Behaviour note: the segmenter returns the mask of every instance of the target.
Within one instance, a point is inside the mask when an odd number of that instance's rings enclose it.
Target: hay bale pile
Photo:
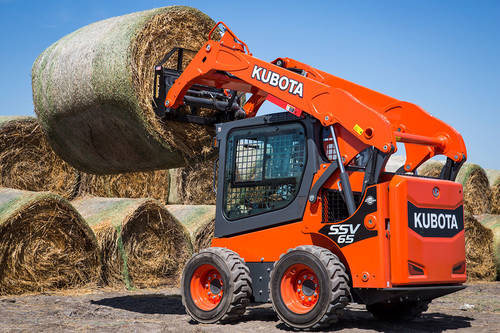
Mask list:
[[[216,201],[216,195],[213,189],[214,159],[210,159],[208,160],[190,165],[183,168],[173,169],[170,170],[170,179],[169,204],[175,204],[200,205],[215,205]]]
[[[500,214],[500,177],[498,177],[494,183],[491,189],[491,213],[494,214]]]
[[[195,232],[193,236],[193,243],[195,251],[199,251],[202,249],[207,248],[211,246],[212,240],[214,238],[215,224],[215,219],[212,219],[199,227]]]
[[[84,27],[60,39],[43,52],[36,60],[32,69],[32,85],[35,110],[54,150],[64,159],[79,170],[95,174],[110,174],[182,167],[190,160],[202,157],[209,152],[214,131],[212,126],[206,126],[174,122],[161,122],[155,115],[151,105],[152,101],[154,67],[173,47],[182,47],[197,51],[206,41],[214,21],[197,9],[181,6],[172,6],[129,14],[100,21]],[[171,59],[170,66],[175,66],[177,59]],[[186,52],[187,64],[190,54]]]
[[[483,226],[473,215],[466,211],[464,215],[465,235],[465,243],[467,270],[467,277],[468,281],[480,280],[489,281],[494,281],[496,278],[496,267],[493,238],[493,233],[490,229]]]
[[[211,246],[211,241],[214,236],[215,220],[215,205],[168,205],[167,209],[186,229],[190,235],[194,252],[198,252],[200,250]]]
[[[79,189],[79,196],[84,196],[88,195],[102,197],[129,198],[143,198],[148,197],[156,199],[163,203],[167,203],[169,190],[169,174],[168,170],[159,170],[157,171],[126,173],[113,175],[95,175],[82,173]]]
[[[464,210],[470,212],[474,215],[489,213],[491,210],[491,190],[487,176],[484,170],[479,166],[475,164],[465,164],[458,173],[456,181],[463,185],[464,193]]]
[[[215,205],[167,205],[166,207],[169,213],[181,223],[186,229],[190,236],[193,236],[199,227],[215,219]]]
[[[136,199],[102,198],[85,197],[74,201],[73,205],[87,221],[95,233],[100,248],[102,252],[103,268],[103,279],[108,285],[132,287],[152,287],[176,283],[180,270],[185,262],[192,252],[192,246],[186,231],[183,227],[158,201],[150,199]]]
[[[77,191],[77,171],[62,160],[52,151],[36,119],[31,117],[0,117],[0,186],[32,191],[50,191],[68,198],[75,196]]]
[[[54,194],[29,192],[4,188],[0,188],[0,295],[13,294],[19,294],[27,292],[42,292],[59,289],[72,288],[97,284],[100,279],[100,263],[97,244],[94,234],[87,224],[65,199]]]
[[[428,177],[439,178],[440,176],[441,171],[443,167],[443,163],[441,163],[437,161],[428,161],[418,168],[418,174],[424,176]]]
[[[497,274],[497,279],[500,280],[500,215],[486,214],[481,215],[477,216],[477,220],[484,226],[489,229],[493,232],[493,239],[494,243],[493,247],[495,252],[495,258]]]

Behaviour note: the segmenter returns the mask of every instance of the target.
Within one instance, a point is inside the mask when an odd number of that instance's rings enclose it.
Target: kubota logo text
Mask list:
[[[453,237],[464,229],[463,212],[462,205],[454,209],[426,208],[418,207],[408,201],[408,227],[423,237]]]
[[[251,78],[258,80],[262,82],[270,85],[274,87],[279,87],[280,90],[287,91],[292,95],[296,95],[302,98],[303,96],[303,83],[279,74],[262,67],[255,65],[252,72]]]
[[[458,229],[458,225],[456,216],[452,214],[445,214],[425,213],[419,212],[421,213],[414,212],[414,228],[435,228],[446,229],[444,228],[453,229]]]

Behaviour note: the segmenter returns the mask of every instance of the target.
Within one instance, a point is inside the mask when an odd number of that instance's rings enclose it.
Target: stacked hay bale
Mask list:
[[[156,117],[152,107],[154,68],[168,52],[176,46],[198,51],[205,42],[214,23],[208,16],[193,8],[180,6],[173,6],[139,12],[112,18],[88,25],[64,37],[45,50],[35,61],[32,71],[33,98],[36,112],[54,150],[66,161],[80,170],[94,174],[110,174],[182,167],[188,161],[201,158],[210,153],[211,139],[214,133],[213,127],[169,121],[163,122]],[[172,59],[165,66],[175,66],[177,59]],[[186,53],[186,64],[195,53]],[[212,112],[204,110],[207,116]]]
[[[424,176],[428,177],[439,178],[440,176],[441,171],[443,167],[443,163],[441,163],[437,161],[428,161],[418,168],[418,174]]]
[[[491,211],[491,191],[488,178],[484,170],[479,166],[475,164],[465,164],[458,173],[456,181],[462,184],[464,189],[464,210],[476,215],[488,213]]]
[[[77,171],[58,157],[51,149],[36,119],[31,117],[0,117],[0,186],[32,191],[51,191],[69,199],[77,194]]]
[[[127,173],[112,175],[94,175],[82,173],[79,189],[79,196],[84,196],[88,195],[92,196],[105,197],[130,198],[141,198],[148,197],[156,199],[163,203],[167,203],[169,191],[169,174],[168,170],[157,170],[159,171],[139,172]]]
[[[13,294],[19,294],[27,292],[43,292],[53,290],[96,285],[100,280],[100,263],[96,239],[92,231],[82,218],[64,198],[50,193],[30,192],[4,188],[0,188],[0,295]]]
[[[158,201],[150,199],[131,199],[86,197],[74,200],[73,205],[87,221],[95,233],[103,258],[103,279],[108,285],[132,287],[153,287],[172,284],[176,283],[180,270],[185,262],[192,252],[192,245],[184,228]]]
[[[215,226],[215,219],[211,219],[213,220],[208,221],[203,224],[197,229],[193,235],[193,243],[195,251],[199,251],[202,249],[207,248],[211,246],[212,240],[214,238]]]
[[[500,279],[500,215],[484,214],[477,217],[478,221],[484,226],[492,231],[494,244],[493,245],[495,256],[496,269],[497,279]]]
[[[171,169],[170,172],[170,183],[169,198],[168,202],[171,204],[209,205],[215,205],[216,197],[213,186],[214,162],[213,158],[206,161],[192,164],[183,168]]]
[[[187,230],[191,237],[195,253],[202,249],[210,246],[214,233],[215,209],[215,205],[168,205],[167,209]]]
[[[500,214],[500,177],[498,177],[494,182],[492,187],[491,190],[491,213],[494,214]]]
[[[489,281],[495,281],[497,270],[496,266],[494,245],[493,238],[494,240],[493,232],[488,228],[482,225],[471,213],[466,211],[464,215],[466,252],[467,274],[468,281],[480,280]]]

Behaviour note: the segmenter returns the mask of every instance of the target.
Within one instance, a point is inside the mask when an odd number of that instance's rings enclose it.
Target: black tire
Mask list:
[[[182,302],[185,307],[187,313],[196,321],[202,323],[214,323],[218,321],[224,322],[233,321],[240,318],[244,313],[252,295],[251,280],[248,268],[241,257],[236,253],[225,248],[212,247],[204,249],[194,255],[187,263],[183,271],[181,286]],[[218,286],[222,292],[222,296],[218,304],[212,309],[208,310],[204,310],[196,305],[191,292],[191,280],[197,269],[205,265],[210,265],[216,268],[223,283]]]
[[[405,302],[383,303],[377,303],[366,306],[367,310],[376,318],[380,320],[389,321],[408,321],[420,317],[422,313],[428,310],[428,306],[431,301],[409,301]]]
[[[291,249],[285,254],[281,255],[280,259],[275,263],[270,276],[270,291],[273,307],[280,319],[288,326],[299,329],[325,327],[337,322],[341,318],[344,307],[351,301],[349,278],[344,265],[340,262],[339,258],[330,251],[321,247],[308,245]],[[284,302],[281,288],[281,284],[287,285],[287,279],[295,274],[300,275],[301,273],[294,273],[294,267],[300,267],[306,265],[315,275],[314,284],[308,288],[309,292],[308,298],[312,293],[311,288],[319,288],[318,293],[314,292],[316,299],[315,303],[310,305],[311,309],[304,313],[294,312],[289,300]],[[305,295],[306,281],[297,281],[302,284],[302,291]],[[308,282],[313,281],[309,275]]]

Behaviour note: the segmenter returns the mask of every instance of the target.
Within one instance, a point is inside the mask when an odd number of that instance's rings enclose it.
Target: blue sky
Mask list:
[[[173,4],[190,5],[200,9],[216,20],[223,20],[248,45],[254,56],[270,61],[278,57],[291,57],[333,74],[403,100],[418,104],[430,113],[455,127],[463,136],[468,149],[469,160],[486,168],[500,169],[500,102],[500,1],[257,1],[101,1],[38,1],[0,0],[0,115],[33,115],[30,72],[33,61],[48,46],[63,36],[91,22],[136,11]]]

